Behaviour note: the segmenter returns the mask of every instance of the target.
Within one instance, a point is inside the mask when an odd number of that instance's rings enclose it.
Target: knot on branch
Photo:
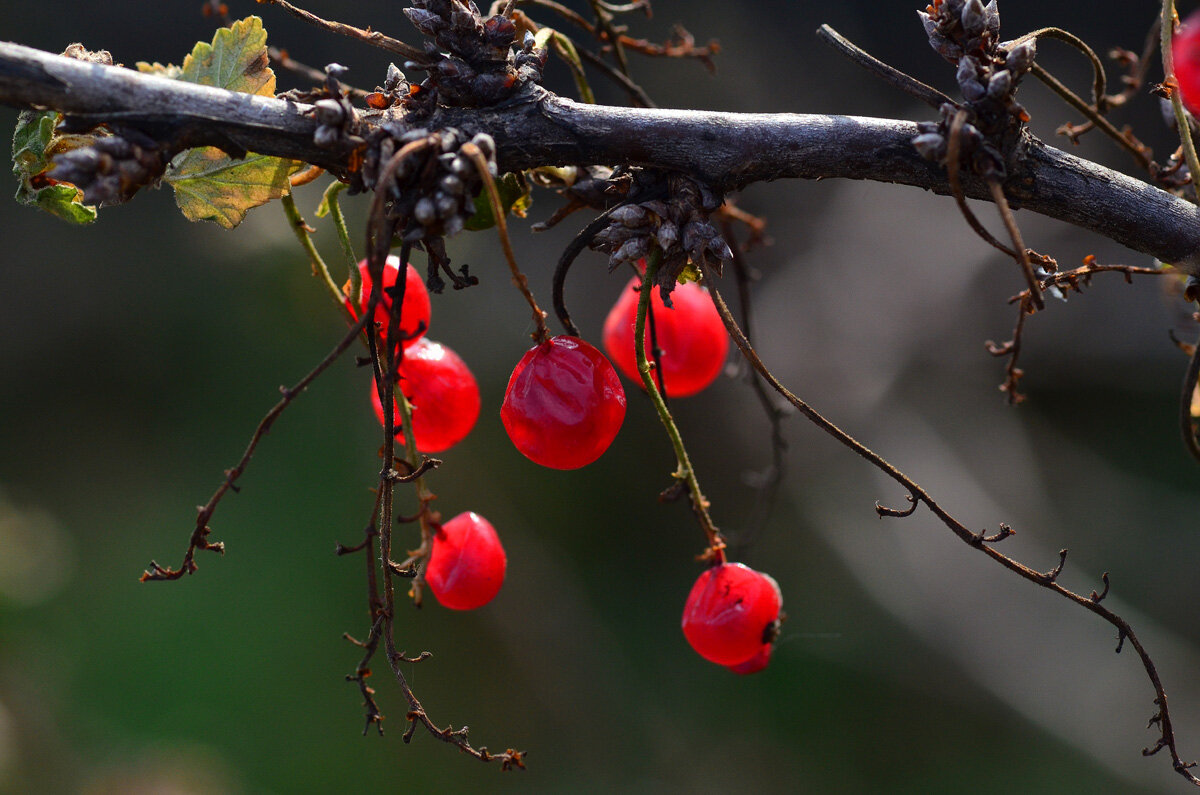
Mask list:
[[[941,107],[941,120],[919,124],[920,134],[913,139],[913,145],[924,158],[944,164],[954,150],[949,144],[951,136],[958,135],[957,150],[962,166],[983,177],[1003,179],[1007,171],[1006,165],[1020,140],[1023,124],[1030,119],[1028,113],[1015,99],[1018,83],[1033,67],[1036,51],[1033,39],[1006,49],[999,44],[999,14],[994,0],[985,5],[979,0],[944,0],[929,7],[929,12],[919,12],[931,45],[943,58],[957,66],[956,79],[965,102],[960,105],[946,104]],[[965,122],[956,134],[952,121],[961,111],[965,113]]]
[[[517,28],[511,19],[501,14],[484,19],[473,0],[413,0],[412,5],[403,12],[420,32],[432,40],[426,44],[427,62],[411,62],[412,66],[427,69],[429,77],[420,87],[436,89],[439,101],[446,105],[474,107],[495,105],[510,96],[524,85],[540,82],[547,55],[546,50],[537,47],[532,34],[527,32],[516,50],[512,49],[517,37]]]
[[[656,248],[663,253],[656,279],[664,304],[671,306],[670,294],[680,280],[699,281],[702,265],[710,265],[719,275],[725,262],[732,261],[733,253],[720,231],[708,219],[723,204],[723,197],[705,185],[681,174],[657,175],[639,171],[634,178],[636,193],[653,194],[662,197],[618,207],[610,213],[608,225],[591,239],[590,248],[609,254],[610,270],[626,262],[635,263]],[[657,178],[662,184],[652,184]]]

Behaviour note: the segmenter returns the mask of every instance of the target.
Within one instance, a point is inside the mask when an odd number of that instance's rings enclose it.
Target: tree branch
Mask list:
[[[726,190],[780,178],[851,178],[905,184],[948,195],[951,191],[944,170],[920,157],[909,141],[918,134],[914,123],[898,120],[810,114],[745,114],[600,106],[577,104],[535,87],[499,106],[479,109],[439,108],[421,126],[458,128],[470,135],[484,131],[496,140],[498,165],[505,171],[545,165],[629,164],[681,171]],[[98,122],[119,121],[152,134],[169,132],[192,145],[213,145],[302,160],[345,175],[354,151],[343,142],[325,149],[312,142],[317,125],[310,105],[242,94],[70,59],[11,43],[0,43],[0,103],[21,107],[51,108]],[[1200,275],[1200,208],[1153,186],[1048,146],[1030,135],[1004,188],[1012,205],[1068,222]],[[990,200],[986,182],[970,177],[961,186],[967,197]],[[405,121],[389,112],[360,111],[360,120],[369,125]]]

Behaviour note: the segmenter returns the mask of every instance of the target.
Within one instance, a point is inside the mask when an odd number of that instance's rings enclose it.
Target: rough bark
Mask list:
[[[682,171],[724,189],[740,188],[754,182],[786,178],[852,178],[909,185],[949,194],[944,169],[921,158],[909,142],[916,134],[915,123],[898,120],[807,114],[745,114],[582,105],[536,88],[501,106],[477,109],[441,108],[424,125],[457,127],[469,133],[486,132],[496,140],[500,168],[511,171],[541,165],[630,164]],[[307,161],[343,174],[351,153],[345,146],[319,147],[312,140],[317,126],[310,105],[242,94],[70,59],[11,43],[0,43],[0,103],[21,107],[50,108],[95,121],[118,121],[148,131],[182,131],[189,143],[231,147]],[[1115,171],[1068,154],[1030,137],[1005,188],[1013,205],[1079,226],[1195,274],[1200,272],[1200,209],[1185,200]],[[989,199],[988,187],[980,180],[964,180],[964,190],[970,198]],[[368,113],[362,120],[373,125],[395,119]]]

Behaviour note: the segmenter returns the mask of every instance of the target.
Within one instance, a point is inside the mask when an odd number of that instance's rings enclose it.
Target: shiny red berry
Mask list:
[[[1172,55],[1174,63],[1174,71],[1183,104],[1195,115],[1200,115],[1200,12],[1192,14],[1175,33],[1172,40]]]
[[[754,656],[743,662],[738,664],[725,666],[730,670],[740,675],[748,675],[760,672],[768,666],[773,649],[773,644],[768,643],[763,645],[760,649]]]
[[[728,353],[729,337],[706,289],[693,282],[677,285],[671,295],[673,308],[666,307],[657,289],[653,291],[651,299],[655,335],[665,391],[669,397],[684,397],[696,394],[713,382],[722,371]],[[613,362],[627,378],[641,385],[636,363],[634,330],[639,294],[640,279],[634,278],[626,287],[608,315],[604,325],[602,338],[604,347]],[[647,358],[653,361],[650,327],[648,318],[645,339]]]
[[[724,563],[708,569],[697,579],[686,601],[682,622],[683,633],[694,650],[704,658],[719,665],[732,666],[747,663],[773,641],[778,625],[782,603],[781,593],[775,579],[739,563]]]
[[[417,448],[423,452],[434,453],[446,450],[465,438],[476,422],[480,409],[480,393],[475,379],[461,358],[451,348],[421,337],[404,351],[404,357],[400,365],[398,386],[412,405],[413,429]],[[383,407],[373,381],[370,395],[375,414],[380,423],[384,423]],[[398,407],[394,419],[398,439],[403,443],[405,437],[399,430],[401,423]]]
[[[445,607],[457,610],[470,610],[485,605],[497,594],[503,582],[506,568],[506,555],[494,528],[487,520],[473,512],[467,512],[458,515],[440,526],[433,538],[432,551],[424,573],[425,580],[438,602]]]
[[[595,348],[583,340],[564,335],[555,337],[530,349],[516,366],[509,380],[501,410],[501,417],[507,433],[519,451],[534,462],[547,467],[566,470],[579,468],[596,460],[610,446],[622,423],[626,408],[625,394],[619,378],[608,360]]]
[[[428,292],[421,277],[412,265],[407,265],[405,289],[400,327],[404,340],[402,344],[405,349],[411,346],[428,330],[431,317],[431,305]],[[361,278],[361,292],[355,307],[348,298],[346,304],[357,319],[359,311],[365,311],[369,303],[373,282],[368,272],[367,262],[364,258],[358,265]],[[385,339],[393,300],[385,291],[374,317],[380,339]],[[385,263],[383,285],[385,290],[396,285],[400,265],[398,257],[390,256]]]

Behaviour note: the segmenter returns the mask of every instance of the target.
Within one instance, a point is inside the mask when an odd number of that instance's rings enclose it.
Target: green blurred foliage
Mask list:
[[[1101,761],[983,688],[945,643],[931,641],[865,590],[824,534],[924,533],[931,548],[958,543],[925,518],[880,525],[871,502],[899,498],[796,418],[789,421],[788,485],[767,526],[748,538],[755,493],[742,476],[769,461],[767,428],[746,386],[734,378],[675,408],[720,523],[753,564],[780,580],[790,620],[770,669],[741,679],[694,657],[677,626],[702,539],[683,505],[656,502],[674,463],[652,410],[631,386],[627,424],[607,456],[581,472],[546,472],[518,456],[502,432],[497,411],[509,371],[528,344],[528,312],[511,286],[492,230],[452,240],[451,254],[483,279],[479,287],[435,297],[431,335],[462,354],[479,379],[485,407],[477,429],[430,479],[442,511],[477,510],[497,526],[510,556],[509,580],[492,606],[465,616],[430,605],[400,615],[401,647],[435,655],[407,673],[436,723],[470,724],[476,744],[529,750],[529,771],[503,775],[419,734],[403,745],[404,705],[382,669],[374,676],[388,734],[363,738],[358,690],[344,679],[360,656],[340,635],[367,633],[362,559],[334,556],[334,543],[360,539],[379,465],[366,376],[347,356],[285,413],[211,524],[227,555],[200,554],[200,572],[178,583],[137,583],[149,559],[176,566],[195,516],[284,384],[295,382],[336,343],[344,328],[274,205],[257,209],[232,233],[184,221],[165,191],[148,191],[82,230],[11,202],[0,204],[0,577],[24,559],[25,599],[0,591],[0,792],[311,792],[389,790],[581,792],[1133,792],[1174,783],[1166,759]],[[1170,322],[1154,285],[1108,286],[1032,321],[1027,356],[1031,401],[1014,416],[995,393],[1001,367],[982,352],[982,338],[1007,334],[1015,274],[995,259],[968,282],[975,304],[927,306],[928,281],[896,290],[884,274],[932,261],[948,273],[977,248],[949,203],[897,188],[822,185],[770,185],[747,192],[743,206],[768,216],[776,245],[754,256],[764,274],[763,347],[839,420],[879,437],[910,409],[943,434],[978,441],[972,465],[1009,507],[1029,496],[1005,472],[1040,473],[1061,508],[1074,522],[1035,528],[1046,544],[1078,548],[1088,575],[1112,567],[1129,603],[1196,643],[1194,556],[1195,479],[1174,437],[1172,400],[1182,362],[1163,339]],[[929,116],[817,45],[810,32],[826,21],[880,56],[947,90],[953,77],[926,45],[910,2],[661,2],[638,30],[660,39],[676,19],[724,46],[715,78],[693,63],[634,62],[650,93],[666,106]],[[125,62],[176,60],[212,32],[199,4],[0,2],[3,37],[57,51],[76,38]],[[1138,48],[1154,4],[1108,24],[1070,3],[1002,2],[1007,33],[1061,23],[1097,45]],[[272,40],[306,63],[344,62],[362,87],[381,81],[386,59],[374,50],[308,29],[276,8],[260,7]],[[820,227],[924,243],[874,257],[876,275],[822,289],[786,287],[850,259],[855,234],[820,242]],[[568,288],[576,321],[593,338],[626,276],[607,277],[598,257],[583,256]],[[519,258],[544,299],[555,257],[583,219],[535,238],[513,223]],[[392,2],[310,3],[311,11],[414,38]],[[1131,479],[1119,508],[1100,500],[1056,439]],[[1038,244],[1064,257],[1125,252],[1034,219]],[[1030,459],[991,458],[991,433],[1018,425],[1047,440]],[[331,264],[339,262],[333,228],[312,218],[322,184],[298,194]],[[1057,653],[1029,641],[1031,618],[991,630],[1031,656]],[[885,451],[919,478],[934,464],[904,444]],[[1140,729],[1151,701],[1144,681],[1119,720]],[[819,330],[831,314],[861,318],[862,337]],[[911,293],[914,312],[903,327],[875,326]],[[1061,607],[1109,650],[1107,628]],[[1083,152],[1126,167],[1104,143],[1088,139]],[[541,192],[529,220],[545,219],[556,202]],[[344,200],[353,230],[362,230],[362,201]],[[1149,481],[1178,498],[1172,503],[1137,493]],[[571,77],[559,63],[551,85],[570,92]],[[600,101],[621,101],[613,88],[593,79]],[[969,512],[972,523],[993,525],[1009,516]],[[1031,587],[1013,580],[988,606]],[[1086,709],[1068,702],[1060,710],[1082,725]],[[1044,117],[1043,136],[1067,114],[1057,108]],[[902,206],[935,207],[918,224]],[[1060,60],[1066,76],[1083,75],[1069,53]],[[17,113],[0,108],[0,125],[11,130]],[[884,343],[912,339],[902,358]],[[830,513],[828,494],[850,495]],[[876,384],[879,401],[859,402]]]

